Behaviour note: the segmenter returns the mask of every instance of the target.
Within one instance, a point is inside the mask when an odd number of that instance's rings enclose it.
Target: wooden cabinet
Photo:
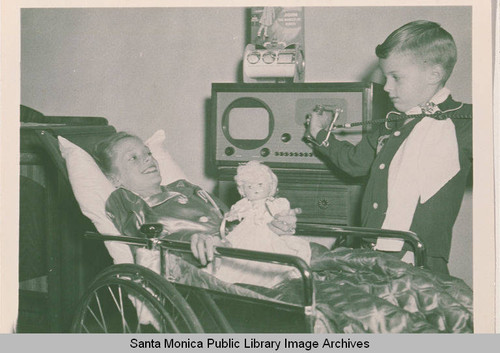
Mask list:
[[[302,212],[298,217],[298,222],[321,224],[346,225],[357,225],[359,221],[359,212],[362,190],[362,182],[347,184],[341,183],[328,171],[300,169],[273,168],[273,172],[277,175],[279,181],[277,197],[286,197],[290,202],[292,208],[301,208]],[[236,188],[234,177],[236,173],[236,167],[225,167],[219,169],[218,195],[226,204],[231,205],[241,198]]]
[[[18,332],[69,332],[73,309],[85,288],[103,266],[110,263],[110,259],[102,244],[94,243],[83,239],[82,235],[85,231],[94,229],[92,223],[83,216],[72,194],[68,180],[61,172],[62,161],[57,149],[57,135],[61,135],[74,142],[81,143],[90,150],[95,142],[115,131],[105,120],[84,119],[78,125],[79,120],[72,117],[68,119],[69,124],[64,124],[64,117],[55,117],[56,123],[51,123],[51,118],[41,115],[35,120],[22,119],[21,129],[20,164],[20,190],[19,299]]]

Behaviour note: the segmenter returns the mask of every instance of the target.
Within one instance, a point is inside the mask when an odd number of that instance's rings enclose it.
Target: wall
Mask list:
[[[207,101],[211,96],[211,82],[235,82],[240,61],[245,45],[244,30],[245,10],[241,8],[204,8],[192,9],[176,8],[172,9],[72,9],[22,10],[22,26],[21,103],[49,115],[89,115],[104,116],[119,130],[127,130],[145,139],[158,129],[167,129],[168,147],[188,176],[195,182],[210,189],[214,184],[205,173],[205,133]]]
[[[142,9],[23,9],[21,19],[21,103],[49,115],[85,115],[104,116],[119,130],[127,130],[145,139],[158,129],[167,129],[169,150],[192,181],[208,189],[214,188],[214,181],[205,156],[206,127],[212,82],[237,82],[241,78],[240,64],[248,33],[246,11],[242,8],[148,8]],[[448,84],[457,100],[472,101],[471,10],[467,7],[317,7],[307,7],[305,11],[305,30],[306,82],[371,80],[382,83],[374,50],[391,31],[407,22],[418,19],[429,19],[440,23],[455,37],[459,55],[454,73]],[[462,212],[455,228],[451,269],[471,284],[472,272],[471,238],[472,230],[470,190],[466,196]]]
[[[311,82],[332,81],[346,81],[371,80],[375,82],[383,82],[382,76],[377,68],[377,58],[375,54],[375,47],[383,42],[388,35],[395,29],[411,21],[422,19],[438,22],[453,35],[457,45],[458,59],[452,76],[447,84],[451,90],[455,99],[467,102],[472,102],[471,8],[465,7],[389,7],[348,8],[344,7],[332,8],[311,8],[306,8],[306,25],[305,32],[306,54],[306,80]]]

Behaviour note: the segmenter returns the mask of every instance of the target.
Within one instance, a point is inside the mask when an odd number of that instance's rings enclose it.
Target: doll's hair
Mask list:
[[[140,140],[137,136],[130,134],[126,132],[118,132],[109,136],[98,143],[95,147],[92,155],[97,164],[104,174],[108,176],[112,171],[114,156],[114,148],[118,142],[124,139],[128,138],[132,138]]]
[[[245,197],[243,189],[243,185],[249,182],[259,180],[264,180],[271,184],[270,197],[272,197],[276,194],[277,190],[277,186],[278,182],[277,177],[269,167],[263,164],[258,161],[253,160],[239,166],[238,165],[237,172],[235,179],[236,183],[238,187],[239,194],[243,197]]]
[[[451,34],[445,30],[437,23],[424,20],[418,20],[406,24],[397,29],[388,36],[384,42],[376,47],[376,54],[380,59],[385,59],[394,53],[410,55],[421,63],[436,64],[440,65],[444,70],[443,83],[447,81],[452,72],[457,59],[457,51],[455,42]]]

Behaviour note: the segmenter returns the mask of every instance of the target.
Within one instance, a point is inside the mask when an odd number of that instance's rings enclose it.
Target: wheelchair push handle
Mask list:
[[[155,224],[145,224],[140,227],[140,232],[145,235],[149,239],[158,238],[163,230],[163,225],[158,223],[153,223]]]

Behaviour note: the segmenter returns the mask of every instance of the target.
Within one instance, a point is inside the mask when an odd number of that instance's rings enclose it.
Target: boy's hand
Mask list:
[[[274,216],[274,220],[268,223],[268,227],[275,233],[279,235],[293,235],[295,232],[297,220],[297,214],[299,214],[303,211],[299,208],[294,208],[296,209],[291,209],[283,211],[275,215]]]
[[[320,114],[317,112],[313,111],[310,115],[309,122],[309,131],[312,136],[312,137],[316,139],[317,135],[320,131],[324,129],[328,129],[330,123],[331,117],[327,116],[329,115],[324,113]]]

